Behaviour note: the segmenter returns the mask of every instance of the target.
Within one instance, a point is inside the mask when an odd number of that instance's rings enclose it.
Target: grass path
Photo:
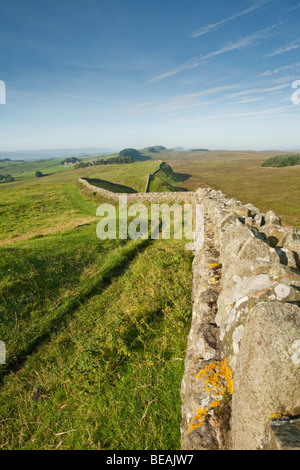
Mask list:
[[[69,199],[70,203],[74,209],[78,210],[79,211],[83,214],[88,216],[95,217],[96,213],[96,207],[94,202],[89,201],[83,197],[74,183],[66,183],[68,184],[64,184],[63,188],[65,193]]]

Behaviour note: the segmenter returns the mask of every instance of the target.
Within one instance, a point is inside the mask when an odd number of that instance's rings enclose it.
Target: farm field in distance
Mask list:
[[[218,190],[222,190],[228,197],[235,197],[245,204],[250,202],[263,211],[274,210],[281,218],[284,224],[300,228],[300,215],[299,211],[300,191],[300,165],[288,167],[276,168],[269,167],[261,168],[262,163],[270,157],[288,153],[275,151],[265,152],[235,151],[187,152],[179,152],[165,152],[164,158],[171,166],[175,172],[189,174],[189,178],[179,185],[189,190],[195,190],[199,187],[208,186]]]
[[[14,182],[0,184],[0,190],[4,196],[7,189],[13,188],[22,183],[28,185],[28,192],[39,183],[41,189],[44,185],[57,185],[75,184],[79,177],[98,178],[114,183],[130,187],[137,191],[141,192],[145,190],[148,174],[156,171],[161,161],[166,161],[179,176],[174,184],[175,187],[190,190],[208,186],[221,190],[230,197],[235,197],[244,203],[251,202],[265,212],[271,209],[278,213],[285,224],[300,227],[300,217],[297,203],[300,199],[300,165],[279,168],[267,167],[263,168],[262,164],[270,157],[287,153],[272,151],[257,152],[245,151],[215,151],[199,152],[168,150],[152,153],[142,148],[141,153],[149,160],[125,164],[92,166],[87,168],[77,169],[62,166],[59,159],[33,162],[6,164],[4,169],[0,168],[0,172],[12,173],[15,178]],[[34,176],[35,170],[39,170],[48,175],[37,180]],[[25,171],[20,174],[20,169],[23,164]],[[153,190],[161,189],[156,185]]]

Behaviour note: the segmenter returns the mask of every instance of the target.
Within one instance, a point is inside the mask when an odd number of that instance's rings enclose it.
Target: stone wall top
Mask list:
[[[274,419],[279,425],[293,423],[300,412],[300,233],[295,227],[283,227],[279,217],[272,210],[264,214],[252,204],[243,204],[235,198],[230,199],[220,191],[206,188],[195,191],[195,202],[203,204],[205,209],[205,242],[203,247],[195,253],[193,268],[193,315],[186,356],[185,371],[182,383],[182,449],[268,449],[277,445],[281,448],[300,447],[299,434],[289,435],[289,442],[284,442],[283,432],[278,439],[274,430]],[[229,376],[233,382],[232,387],[228,387]],[[297,432],[297,425],[288,428]],[[218,389],[218,383],[223,385]]]

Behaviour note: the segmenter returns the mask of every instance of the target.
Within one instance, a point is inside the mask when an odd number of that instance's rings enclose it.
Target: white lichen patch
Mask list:
[[[280,301],[286,298],[290,293],[290,287],[284,284],[280,284],[276,286],[274,290],[278,301]]]
[[[257,256],[256,261],[267,262],[267,263],[270,262],[270,257],[268,256],[264,256],[266,257],[258,257]]]
[[[235,354],[238,354],[239,350],[239,344],[244,334],[244,327],[245,326],[241,325],[237,327],[233,333],[232,337],[233,341],[233,349]]]
[[[244,327],[243,325],[239,325],[235,330],[233,334],[233,341],[237,343],[239,343],[241,340],[243,336],[244,332]]]
[[[291,357],[293,364],[297,366],[300,365],[300,340],[297,340],[293,342],[289,349],[289,353],[291,354]]]
[[[228,303],[232,304],[236,302],[241,298],[245,297],[245,292],[248,296],[254,293],[271,287],[271,282],[267,274],[261,274],[247,278],[243,278],[241,282],[232,287],[227,294]]]
[[[237,308],[242,304],[245,302],[246,302],[250,299],[249,298],[247,295],[246,297],[244,297],[238,300],[235,305],[235,308]]]

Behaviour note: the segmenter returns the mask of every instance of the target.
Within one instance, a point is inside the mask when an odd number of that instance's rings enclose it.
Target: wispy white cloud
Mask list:
[[[265,77],[280,73],[280,72],[292,69],[300,66],[300,62],[299,62],[289,65],[278,67],[272,70],[268,70],[260,74],[261,77]]]
[[[294,11],[295,10],[299,8],[300,8],[300,1],[298,4],[293,7],[290,8],[285,11],[287,12]]]
[[[162,74],[156,76],[149,80],[149,84],[177,74],[183,71],[197,67],[204,64],[207,60],[211,58],[234,50],[238,50],[252,45],[257,45],[262,40],[270,36],[273,30],[281,24],[280,22],[279,24],[275,24],[239,39],[235,42],[231,42],[219,49],[211,52],[205,55],[196,56],[179,65],[173,69],[169,71]]]
[[[239,49],[250,46],[250,45],[257,44],[259,40],[269,37],[272,30],[274,30],[278,25],[276,24],[269,27],[265,28],[243,38],[241,38],[235,42],[232,42],[220,49],[203,56],[202,59],[204,61],[212,57],[234,50]]]
[[[275,86],[264,88],[257,88],[247,89],[237,92],[229,94],[225,96],[224,95],[224,99],[231,99],[243,97],[244,95],[261,94],[268,94],[283,90],[284,89],[290,86],[290,84],[286,83]]]
[[[298,41],[293,41],[290,43],[283,46],[281,46],[277,49],[265,55],[264,57],[272,57],[274,56],[283,54],[299,48],[300,48],[300,39],[296,40]]]
[[[275,79],[273,79],[273,83],[277,84],[284,83],[286,84],[285,87],[291,86],[291,82],[292,82],[298,78],[300,78],[296,75],[288,75],[290,76],[285,76],[279,77]]]
[[[216,120],[243,118],[258,118],[267,115],[276,115],[295,107],[294,105],[287,105],[283,106],[264,110],[242,113],[229,113],[217,114],[201,116],[196,118],[190,119],[183,119],[175,123],[177,124],[189,123],[196,122],[202,122]]]
[[[227,104],[244,104],[263,100],[265,96],[277,93],[290,86],[290,83],[285,83],[276,86],[260,88],[250,88],[229,93],[229,91],[233,89],[241,88],[241,84],[234,84],[226,86],[222,86],[211,88],[197,92],[176,96],[168,100],[152,102],[146,102],[135,105],[130,110],[131,112],[140,116],[144,116],[156,114],[171,113],[193,108],[212,105],[222,102],[227,101]],[[206,100],[207,96],[210,100]]]
[[[186,94],[177,96],[168,100],[157,102],[151,102],[141,103],[130,109],[139,115],[149,115],[159,113],[170,113],[178,111],[184,109],[192,108],[212,104],[216,101],[194,101],[200,98],[204,98],[209,96],[218,94],[233,88],[237,88],[239,85],[235,85],[221,86],[208,89],[193,93]]]
[[[255,97],[249,98],[251,97],[246,97],[241,99],[240,99],[236,101],[229,102],[228,104],[243,104],[255,102],[260,101],[264,99],[264,97]]]
[[[207,25],[192,33],[190,37],[198,37],[202,35],[206,34],[217,29],[218,29],[225,24],[230,22],[242,16],[244,16],[259,9],[269,3],[274,0],[261,0],[256,2],[248,8],[237,13],[217,22]]]

